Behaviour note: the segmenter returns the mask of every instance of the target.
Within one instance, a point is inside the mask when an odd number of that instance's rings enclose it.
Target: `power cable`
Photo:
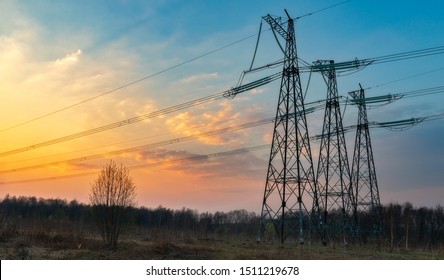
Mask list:
[[[104,92],[100,94],[65,107],[56,110],[17,124],[11,126],[0,130],[0,133],[25,125],[30,123],[47,117],[61,112],[67,110],[96,99],[123,89],[160,75],[164,73],[175,69],[192,62],[227,48],[247,40],[251,38],[256,36],[258,34],[254,34],[238,40],[215,49],[197,56],[193,58],[189,59],[177,64],[154,73],[141,78],[118,87]]]
[[[250,67],[250,71],[255,58],[258,45],[260,34],[263,32],[269,31],[272,28],[269,28],[263,31],[260,28],[259,33],[250,35],[225,45],[182,62],[159,71],[123,85],[107,91],[92,97],[70,105],[42,115],[35,117],[31,119],[11,126],[0,130],[0,133],[28,124],[47,117],[67,110],[78,106],[88,102],[123,89],[160,75],[207,56],[240,43],[256,36],[258,36],[257,41],[255,52],[252,63]],[[346,3],[352,0],[348,0],[324,8],[295,18],[297,20],[304,17],[312,15],[337,6]]]
[[[162,146],[180,143],[221,134],[240,130],[258,126],[273,122],[275,118],[270,118],[257,121],[227,127],[202,133],[181,137],[170,139],[149,144],[135,147],[103,153],[75,158],[72,159],[54,162],[36,165],[17,168],[6,170],[0,170],[0,174],[8,173],[12,173],[47,167],[63,164],[67,164],[86,161],[95,159],[138,151],[143,150],[155,148]]]
[[[294,20],[298,20],[305,17],[314,15],[314,14],[330,9],[335,7],[346,3],[352,1],[350,0],[345,0],[347,1],[340,2],[324,8],[318,10],[313,12],[308,13],[298,17],[294,18]]]
[[[117,128],[132,124],[181,110],[213,101],[223,98],[227,96],[251,90],[269,83],[279,78],[281,73],[279,73],[272,75],[235,88],[190,101],[163,109],[124,120],[99,127],[61,137],[31,145],[0,153],[0,157],[2,157],[37,149],[43,147],[52,145],[76,139],[98,133]]]
[[[131,152],[187,141],[220,134],[244,129],[262,125],[275,121],[275,117],[242,124],[188,136],[172,139],[150,144],[111,152],[76,158],[68,160],[43,164],[0,171],[0,174],[18,172],[63,164],[73,163],[83,161],[101,158],[108,156]],[[422,117],[391,121],[383,122],[368,122],[370,128],[383,128],[394,131],[403,131],[409,129],[418,124],[424,121],[428,121],[444,119],[444,113],[439,113],[441,114],[430,115]],[[178,162],[183,160],[187,161],[202,158],[209,158],[214,155],[201,155],[179,160],[168,161],[163,164],[169,164],[173,162]],[[11,183],[19,182],[21,183],[28,182],[52,180],[56,177],[52,177],[48,178],[14,181]],[[237,150],[215,154],[216,157],[234,154],[244,149]],[[343,132],[346,133],[355,130],[357,125],[352,125],[343,128]],[[306,113],[311,113],[322,108],[322,106],[314,105],[316,106],[309,107]],[[319,140],[325,137],[329,137],[329,135],[316,135],[309,138],[312,140]],[[145,164],[139,166],[143,167],[159,165],[159,163],[153,164]],[[76,175],[61,176],[67,178],[76,177]],[[93,173],[82,173],[81,176],[85,176]],[[311,102],[310,106],[319,102],[321,101]],[[263,147],[263,145],[252,148]],[[333,134],[337,132],[332,132]],[[133,166],[132,168],[137,168]]]
[[[349,61],[341,62],[336,62],[332,64],[323,64],[322,61],[317,61],[310,65],[300,67],[300,72],[307,72],[311,71],[320,72],[325,71],[329,68],[334,67],[337,73],[340,73],[348,71],[360,71],[361,68],[373,65],[410,59],[442,54],[444,54],[444,46],[439,46],[423,49],[398,53],[376,57],[363,59],[357,59]]]
[[[212,136],[259,126],[274,122],[276,118],[267,118],[250,122],[205,132],[182,137],[178,137],[153,143],[109,152],[75,158],[67,160],[35,165],[4,170],[0,170],[0,174],[20,172],[35,169],[63,164],[66,164],[91,160],[120,154],[133,152],[141,150],[156,148],[162,146],[184,142]],[[403,120],[384,122],[372,122],[370,127],[377,128],[384,128],[392,130],[404,130],[423,121],[430,120],[435,120],[444,118],[444,113],[423,117]],[[324,108],[322,104],[327,100],[319,100],[307,103],[306,114],[309,114]],[[372,101],[368,103],[379,102],[386,97],[384,96],[365,98]],[[355,126],[344,127],[344,133],[348,132],[357,127]],[[312,140],[318,140],[327,135],[317,135],[312,137]],[[410,94],[415,94],[418,92],[427,92],[428,88],[424,90],[420,90],[408,92]],[[353,100],[352,103],[364,102],[361,100]],[[350,102],[347,98],[346,100],[341,102],[346,104]]]
[[[106,145],[97,146],[84,149],[71,151],[55,154],[37,157],[35,158],[23,159],[12,161],[7,162],[7,164],[12,164],[46,159],[51,158],[58,157],[70,154],[77,154],[89,151],[92,151],[105,148],[110,148],[115,147],[118,145],[126,144],[149,139],[157,138],[161,136],[169,135],[174,134],[170,131],[166,131],[159,134],[147,136],[143,137],[119,142]],[[174,133],[177,133],[193,131],[199,129],[208,127],[208,124],[199,124],[201,125],[196,125],[189,128],[184,128],[174,131]],[[234,120],[230,118],[231,119],[226,119],[219,121],[213,123],[213,125],[218,125]],[[173,138],[169,141],[171,141],[177,138]]]
[[[398,53],[366,59],[367,61],[371,61],[372,64],[378,64],[383,63],[392,62],[409,59],[422,57],[434,55],[443,54],[444,52],[444,46],[436,46],[438,47],[434,47],[423,49]]]
[[[418,77],[424,75],[439,71],[444,70],[444,67],[440,67],[432,70],[420,73],[405,77],[390,81],[386,82],[373,86],[371,86],[364,89],[367,90],[380,87],[394,83],[407,80],[409,79]]]
[[[382,102],[387,103],[382,105],[383,106],[393,102],[401,99],[418,97],[437,94],[444,93],[444,86],[437,86],[435,87],[420,89],[392,94],[383,95],[371,97],[367,97],[362,99],[358,98],[354,98],[350,99],[347,98],[346,103],[351,103],[352,105],[361,104],[366,103],[364,104],[370,105],[368,109],[374,108],[374,106],[370,106],[373,104],[382,103]]]
[[[270,147],[269,143],[264,145],[262,145],[232,150],[217,153],[202,155],[196,155],[188,157],[177,159],[169,160],[153,163],[135,165],[127,168],[131,170],[152,167],[183,163],[210,159],[229,156],[256,151]],[[68,175],[48,177],[31,179],[24,180],[8,181],[4,181],[0,182],[0,185],[7,185],[16,184],[31,183],[56,180],[67,179],[78,177],[82,177],[86,176],[97,175],[97,172],[86,172],[84,173]]]
[[[153,143],[119,150],[74,158],[66,160],[29,166],[15,168],[4,170],[0,170],[0,174],[20,172],[35,169],[71,163],[80,162],[122,154],[155,148],[162,146],[180,143],[195,140],[202,138],[218,135],[259,126],[274,122],[276,118],[274,116],[269,118],[263,119],[237,125],[230,126],[219,129],[207,131],[208,132],[199,133],[182,137],[178,137]],[[324,105],[320,105],[321,100],[307,103],[306,115],[322,109]]]
[[[437,114],[420,117],[405,119],[393,121],[379,122],[378,121],[368,122],[368,128],[382,128],[393,131],[404,131],[413,127],[425,121],[430,121],[444,119],[444,113]],[[328,137],[332,134],[338,133],[335,131],[330,134],[317,135],[310,137],[311,140],[315,140],[317,141],[323,138]],[[350,132],[356,129],[358,127],[355,125],[351,125],[349,126],[343,127],[343,132],[346,133]]]
[[[249,70],[251,70],[253,66],[257,52],[259,44],[260,38],[262,31],[262,21],[261,21],[258,34],[255,48],[252,60],[250,66]]]

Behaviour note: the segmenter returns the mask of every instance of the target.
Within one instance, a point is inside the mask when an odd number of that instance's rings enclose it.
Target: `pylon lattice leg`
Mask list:
[[[319,204],[321,229],[323,242],[327,242],[331,238],[333,234],[341,233],[340,236],[334,236],[341,238],[346,242],[347,235],[351,227],[351,222],[349,218],[352,208],[353,195],[350,180],[350,171],[340,109],[334,61],[317,61],[319,68],[326,79],[327,85],[327,96],[318,164],[316,180],[319,193]],[[335,219],[329,219],[334,213]]]
[[[260,239],[271,231],[272,235],[277,233],[282,243],[289,236],[297,237],[301,244],[309,233],[305,228],[311,228],[312,223],[311,212],[317,207],[315,178],[303,98],[299,71],[293,20],[289,18],[286,32],[282,27],[280,20],[267,16],[263,18],[286,40],[285,56],[272,142],[262,206],[260,232]]]
[[[355,220],[355,224],[358,236],[362,240],[370,236],[379,236],[382,232],[383,221],[382,218],[382,210],[380,202],[379,191],[376,174],[368,122],[364,88],[357,91],[354,91],[349,93],[355,103],[358,107],[358,118],[354,152],[352,166],[351,180],[354,187],[355,199],[354,204]]]

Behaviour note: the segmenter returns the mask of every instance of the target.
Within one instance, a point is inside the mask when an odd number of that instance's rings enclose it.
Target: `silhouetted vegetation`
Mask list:
[[[111,250],[116,250],[118,238],[122,228],[125,214],[129,207],[135,206],[136,188],[132,178],[129,174],[129,170],[122,165],[117,165],[112,159],[101,171],[98,177],[91,186],[91,192],[89,198],[92,207],[95,220],[103,240],[107,248]]]
[[[52,250],[75,249],[84,249],[93,250],[104,248],[100,241],[93,237],[98,235],[92,212],[92,206],[80,203],[75,200],[69,202],[61,199],[47,199],[32,197],[18,197],[6,195],[0,202],[0,244],[11,258],[29,258],[30,253],[26,250],[34,244],[41,246],[49,246]],[[259,215],[245,210],[235,210],[227,212],[201,213],[195,210],[184,208],[177,210],[171,209],[161,206],[155,208],[139,207],[129,207],[122,222],[126,225],[126,229],[122,234],[122,240],[128,239],[135,236],[145,242],[154,242],[156,250],[150,252],[172,251],[179,250],[172,245],[174,240],[181,240],[185,242],[196,240],[200,242],[210,241],[221,242],[248,242],[255,244],[259,226]],[[383,206],[384,224],[382,237],[367,240],[366,246],[381,248],[386,251],[406,252],[414,250],[443,252],[444,246],[444,209],[440,206],[432,208],[421,207],[417,208],[408,203],[402,204],[391,204]],[[14,248],[7,245],[11,240],[16,242]],[[317,244],[319,240],[314,237],[310,244]],[[194,258],[191,254],[186,258]],[[139,258],[134,255],[129,258]],[[338,241],[335,246],[341,245]]]

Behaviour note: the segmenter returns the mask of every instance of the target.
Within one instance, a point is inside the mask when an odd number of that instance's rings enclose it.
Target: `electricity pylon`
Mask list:
[[[304,227],[312,228],[311,212],[317,210],[315,178],[303,98],[300,78],[293,19],[288,15],[287,30],[282,26],[286,25],[281,18],[274,18],[269,15],[262,17],[271,27],[274,34],[278,33],[286,42],[282,75],[275,122],[262,207],[259,238],[264,237],[264,233],[278,234],[282,244],[288,236],[296,237],[302,244],[309,233]]]
[[[379,236],[382,232],[383,218],[375,167],[368,123],[367,112],[364,89],[360,85],[361,89],[356,91],[348,92],[352,98],[352,102],[358,106],[358,114],[357,127],[354,152],[352,164],[352,169],[351,178],[354,189],[355,203],[354,201],[355,224],[358,237],[362,239],[368,236]]]
[[[315,67],[323,75],[326,80],[327,86],[327,94],[322,134],[316,180],[316,184],[319,191],[318,195],[320,214],[320,227],[323,243],[326,244],[331,237],[330,235],[334,233],[340,232],[345,243],[348,234],[351,229],[350,215],[352,210],[353,195],[351,186],[349,165],[341,114],[340,110],[335,65],[334,61],[317,61]],[[330,219],[329,215],[339,210],[336,220]]]

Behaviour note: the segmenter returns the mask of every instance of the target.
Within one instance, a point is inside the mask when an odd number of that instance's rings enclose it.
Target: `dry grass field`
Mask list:
[[[276,243],[257,243],[252,240],[243,240],[232,238],[227,240],[180,236],[164,237],[167,235],[159,233],[153,234],[148,231],[143,233],[122,235],[116,251],[110,251],[103,248],[103,243],[99,236],[72,232],[47,234],[40,232],[29,234],[16,235],[0,242],[0,259],[74,259],[79,260],[110,259],[132,260],[147,259],[236,259],[280,259],[347,260],[355,259],[372,260],[378,259],[419,260],[444,259],[444,248],[433,250],[422,250],[416,249],[410,250],[392,249],[381,247],[363,246],[330,244],[326,246],[318,244],[306,244],[302,245],[288,242],[283,245]]]
[[[222,260],[227,259],[302,259],[325,260],[374,260],[378,259],[413,260],[444,260],[444,209],[440,206],[433,208],[412,208],[410,204],[391,204],[384,207],[385,227],[380,237],[360,235],[361,240],[366,244],[361,246],[348,235],[349,246],[343,245],[338,234],[331,234],[331,240],[327,246],[322,246],[316,233],[305,232],[313,240],[302,245],[297,243],[296,238],[287,239],[283,245],[276,241],[255,242],[259,229],[259,217],[254,213],[243,210],[235,210],[227,212],[203,213],[188,209],[173,210],[160,206],[156,208],[131,208],[128,212],[115,250],[106,249],[105,245],[99,234],[99,228],[93,218],[91,206],[57,199],[38,199],[34,197],[7,197],[0,201],[0,259],[66,259],[85,260],[108,259],[133,260],[154,259]],[[264,240],[277,240],[272,227],[264,231]]]

